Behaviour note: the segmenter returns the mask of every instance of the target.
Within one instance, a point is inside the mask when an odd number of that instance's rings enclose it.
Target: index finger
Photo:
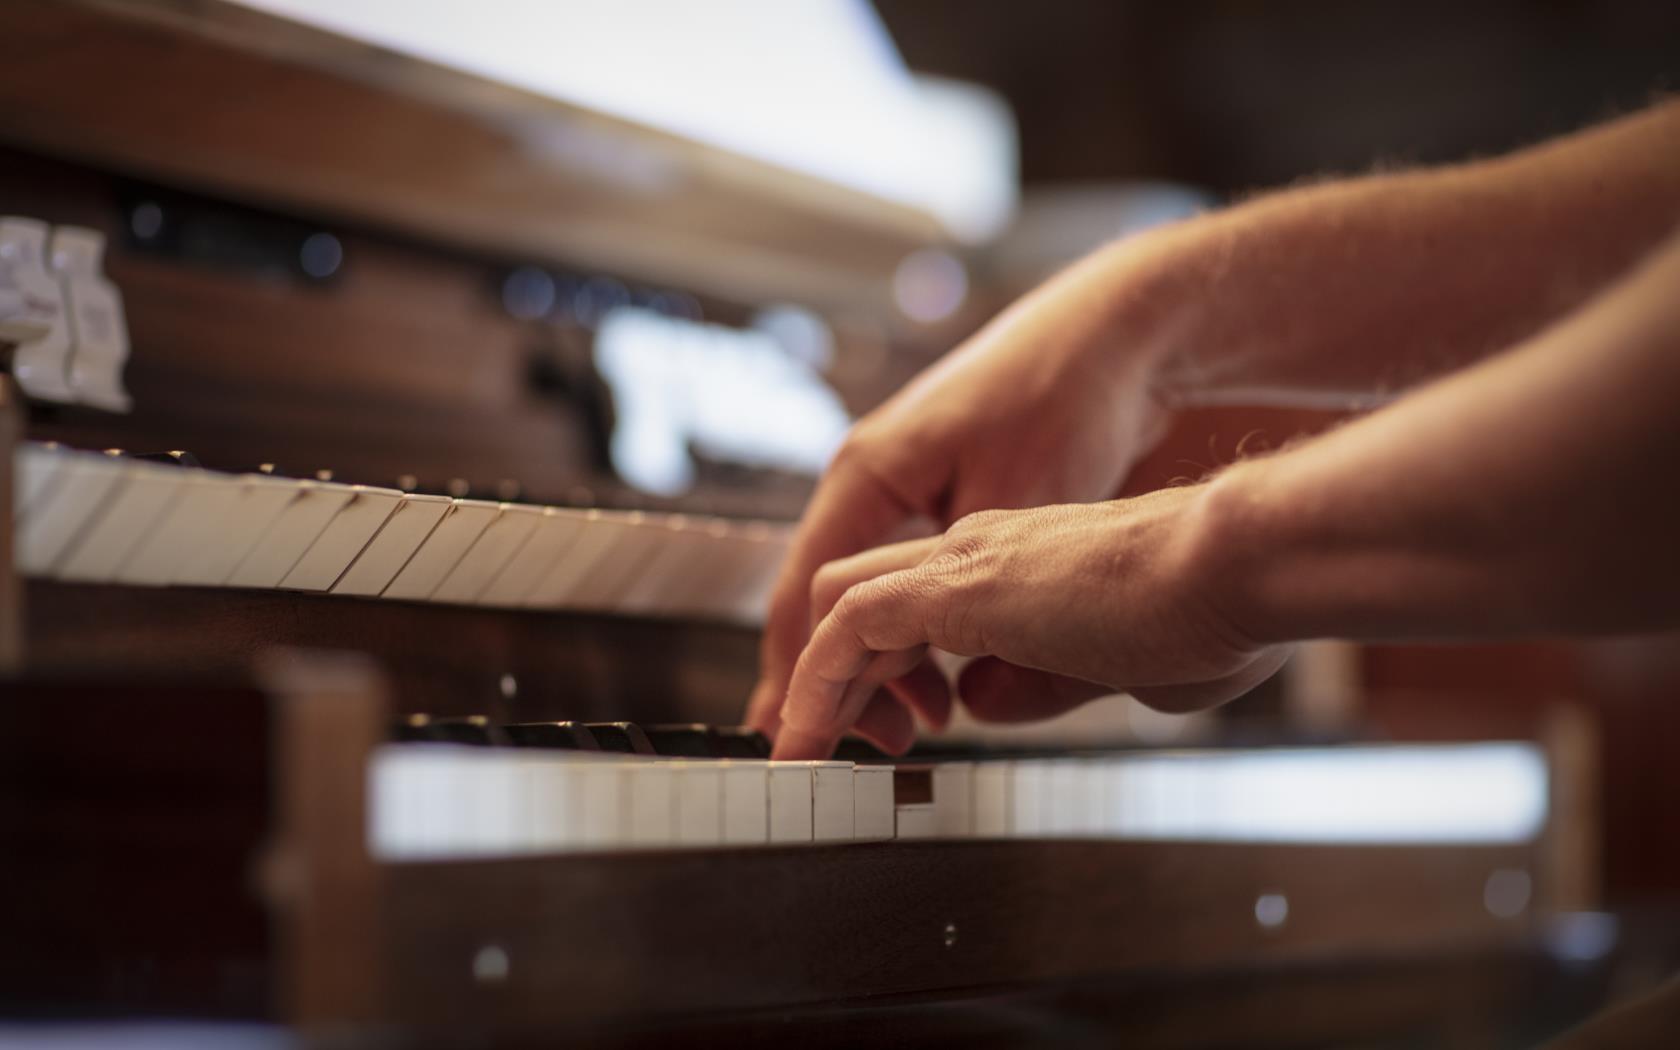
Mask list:
[[[875,545],[916,512],[868,469],[842,454],[819,483],[798,528],[774,589],[760,651],[760,677],[748,707],[745,723],[771,736],[776,732],[780,709],[796,662],[810,631],[809,588],[817,569],[827,562],[843,558]]]
[[[771,757],[784,758],[816,749],[824,739],[831,745],[849,726],[879,682],[904,673],[922,657],[923,648],[932,641],[925,628],[925,608],[934,601],[927,575],[918,567],[888,574],[852,588],[815,629],[795,668],[786,699],[788,724],[799,745],[779,739]]]

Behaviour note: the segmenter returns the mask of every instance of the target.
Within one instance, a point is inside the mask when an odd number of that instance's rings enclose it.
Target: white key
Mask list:
[[[331,593],[368,597],[379,596],[425,541],[455,502],[449,496],[405,494],[382,526],[351,564],[331,587]]]
[[[1045,833],[1044,820],[1047,810],[1047,763],[1043,761],[1014,761],[1011,791],[1010,834],[1016,837],[1042,837]]]
[[[894,813],[895,821],[894,838],[912,840],[942,837],[939,832],[937,822],[937,806],[933,803],[908,803],[895,806]]]
[[[124,482],[123,464],[114,457],[95,454],[73,454],[61,468],[59,481],[41,502],[23,520],[15,538],[15,556],[19,569],[26,574],[43,575],[57,562],[108,499],[112,497]]]
[[[769,762],[768,767],[769,841],[773,843],[809,842],[813,840],[813,764],[808,762]]]
[[[551,507],[543,509],[542,516],[529,538],[499,572],[477,599],[479,604],[500,607],[516,607],[522,605],[580,535],[588,518],[586,512]]]
[[[543,755],[532,751],[497,749],[498,757],[509,765],[508,779],[510,795],[507,804],[507,852],[511,854],[528,854],[537,850],[537,791]]]
[[[488,525],[501,513],[499,504],[487,501],[460,499],[455,501],[447,513],[382,593],[386,599],[427,600],[449,572]]]
[[[722,829],[723,843],[731,845],[757,845],[769,841],[768,820],[769,807],[768,792],[768,763],[762,760],[732,759],[719,762],[723,779],[723,818]]]
[[[997,838],[1011,834],[1013,767],[1015,763],[1008,761],[976,763],[973,770],[973,835],[982,838]]]
[[[657,532],[646,540],[649,550],[641,570],[631,577],[615,597],[614,610],[631,615],[657,614],[680,605],[689,587],[702,577],[707,566],[706,535],[702,528],[694,527],[682,514],[655,519],[648,524]]]
[[[743,531],[743,541],[747,546],[735,592],[730,596],[727,608],[720,610],[723,618],[746,624],[759,624],[763,622],[768,606],[770,594],[787,554],[792,528],[772,526],[765,523],[752,523]]]
[[[451,784],[437,791],[432,781],[449,776],[455,749],[437,744],[386,744],[376,751],[368,764],[369,811],[368,838],[376,856],[390,861],[440,854],[445,841],[442,825],[427,810],[438,796],[444,796]]]
[[[32,504],[43,497],[58,478],[61,467],[70,458],[67,452],[54,445],[33,442],[22,445],[17,451],[14,462],[13,518],[21,518]]]
[[[688,845],[715,845],[723,841],[724,773],[723,764],[716,761],[680,761],[672,763],[676,781],[676,842]]]
[[[409,749],[401,745],[385,745],[375,750],[369,759],[367,783],[368,801],[368,846],[374,858],[384,860],[402,859],[415,851],[416,842],[423,834],[412,788]]]
[[[491,521],[445,577],[430,597],[432,601],[463,604],[475,602],[494,578],[531,536],[543,517],[543,507],[503,503],[500,514]]]
[[[351,485],[304,480],[294,482],[294,497],[230,574],[226,582],[230,587],[275,588],[325,530],[333,518],[349,503],[354,491]]]
[[[281,588],[317,592],[329,590],[383,526],[403,497],[399,490],[353,485],[350,498],[282,579],[279,584]]]
[[[466,851],[476,856],[499,856],[514,853],[517,846],[516,833],[522,815],[516,803],[518,791],[517,766],[518,754],[487,748],[471,748],[466,765],[465,804],[468,812],[463,828]]]
[[[970,836],[974,831],[972,814],[973,798],[974,764],[966,762],[936,763],[931,774],[936,833],[939,837],[962,838]]]
[[[582,610],[617,611],[623,594],[644,572],[668,534],[660,519],[637,512],[622,515],[605,515],[594,527],[610,530],[611,541],[602,554],[571,589],[562,606]]]
[[[602,849],[622,845],[626,838],[627,824],[625,781],[619,768],[622,763],[614,758],[595,761],[580,761],[575,763],[572,772],[580,797],[576,843],[584,849]]]
[[[1063,838],[1075,835],[1084,821],[1084,802],[1080,789],[1080,764],[1077,760],[1066,759],[1049,763],[1044,767],[1042,806],[1040,824],[1042,832],[1048,836]]]
[[[1073,830],[1075,834],[1086,836],[1102,836],[1106,821],[1105,813],[1107,801],[1107,761],[1088,757],[1077,762],[1076,789],[1080,797],[1079,817]]]
[[[627,844],[646,847],[669,847],[676,838],[675,771],[668,762],[621,762],[626,785],[627,801],[626,805],[627,823],[625,838]]]
[[[848,762],[822,761],[812,763],[812,840],[817,841],[850,841],[855,835],[855,772],[853,764]]]
[[[409,788],[415,809],[418,835],[412,855],[416,857],[443,858],[462,855],[470,836],[466,829],[470,813],[469,798],[471,748],[448,744],[405,745],[414,749],[416,757],[410,760],[415,766]]]
[[[538,853],[562,850],[572,845],[577,833],[579,799],[572,779],[569,775],[567,756],[535,752],[530,787],[532,794],[530,829],[530,847]]]
[[[1101,789],[1104,795],[1102,807],[1102,834],[1106,837],[1122,837],[1128,835],[1136,825],[1135,805],[1136,801],[1131,782],[1130,762],[1123,759],[1108,759],[1101,762]]]
[[[854,768],[854,825],[853,838],[857,840],[884,840],[894,837],[896,827],[894,805],[894,767],[887,765],[859,765]]]
[[[242,483],[236,476],[201,470],[179,470],[181,484],[159,523],[125,560],[114,576],[117,582],[134,585],[161,586],[170,583],[181,566],[196,553],[212,542],[221,530],[227,516],[240,500]]]
[[[741,555],[742,545],[733,541],[736,527],[726,520],[713,518],[699,519],[687,518],[679,532],[679,541],[669,556],[681,559],[671,572],[657,603],[648,610],[659,615],[682,618],[716,618],[727,605],[726,596],[735,588],[743,559]]]
[[[225,584],[229,576],[291,503],[296,495],[296,482],[261,474],[247,474],[239,477],[240,497],[204,545],[191,553],[178,567],[171,582],[178,585],[220,586]]]
[[[181,469],[130,460],[124,463],[124,481],[84,528],[75,543],[58,564],[54,574],[61,579],[103,583],[112,579],[122,564],[160,521],[182,483]]]
[[[602,565],[606,552],[624,526],[621,519],[629,515],[612,515],[600,510],[584,511],[583,526],[564,552],[522,602],[528,607],[543,608],[560,608],[569,606],[573,593],[583,579]]]

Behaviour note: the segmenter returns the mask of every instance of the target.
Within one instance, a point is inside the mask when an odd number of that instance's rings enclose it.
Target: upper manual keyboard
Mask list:
[[[15,559],[25,574],[80,582],[273,589],[508,608],[589,610],[629,614],[756,622],[787,546],[787,526],[670,514],[553,507],[402,492],[392,489],[255,473],[233,474],[29,443],[18,450],[14,491]]]

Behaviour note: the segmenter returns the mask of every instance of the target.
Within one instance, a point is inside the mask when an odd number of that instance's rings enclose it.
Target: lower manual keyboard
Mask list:
[[[385,745],[373,758],[370,843],[377,856],[396,861],[579,851],[775,846],[903,839],[1087,838],[1245,842],[1364,843],[1527,842],[1540,833],[1547,813],[1547,770],[1538,748],[1514,743],[1432,746],[1355,746],[1143,753],[922,763],[780,762],[747,758],[675,758],[562,748],[480,746],[412,741]]]

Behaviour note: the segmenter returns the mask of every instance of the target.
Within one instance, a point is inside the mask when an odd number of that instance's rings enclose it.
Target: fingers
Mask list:
[[[934,603],[932,579],[919,567],[889,574],[851,587],[818,626],[794,670],[782,715],[784,725],[808,736],[837,738],[857,718],[879,684],[909,672],[921,659],[927,642],[924,609]],[[784,757],[779,743],[772,757]]]
[[[915,728],[909,709],[885,693],[877,693],[865,707],[850,731],[867,740],[881,750],[892,755],[901,755],[908,750],[914,740]]]
[[[951,687],[943,672],[929,660],[925,658],[905,674],[886,683],[886,687],[895,699],[915,712],[934,731],[943,730],[949,723],[953,704]]]
[[[1116,693],[1112,687],[1009,663],[995,657],[983,657],[970,662],[958,679],[958,694],[960,701],[978,721],[1008,723],[1032,721],[1054,717],[1094,699]]]
[[[820,566],[872,546],[914,512],[868,470],[841,456],[818,485],[790,549],[774,590],[761,646],[761,675],[750,700],[745,723],[773,737],[778,728],[778,715],[793,668],[810,629],[809,608],[811,580]]]
[[[852,586],[890,573],[919,565],[939,549],[943,537],[936,535],[878,546],[822,565],[813,576],[810,588],[810,624],[820,623]]]

